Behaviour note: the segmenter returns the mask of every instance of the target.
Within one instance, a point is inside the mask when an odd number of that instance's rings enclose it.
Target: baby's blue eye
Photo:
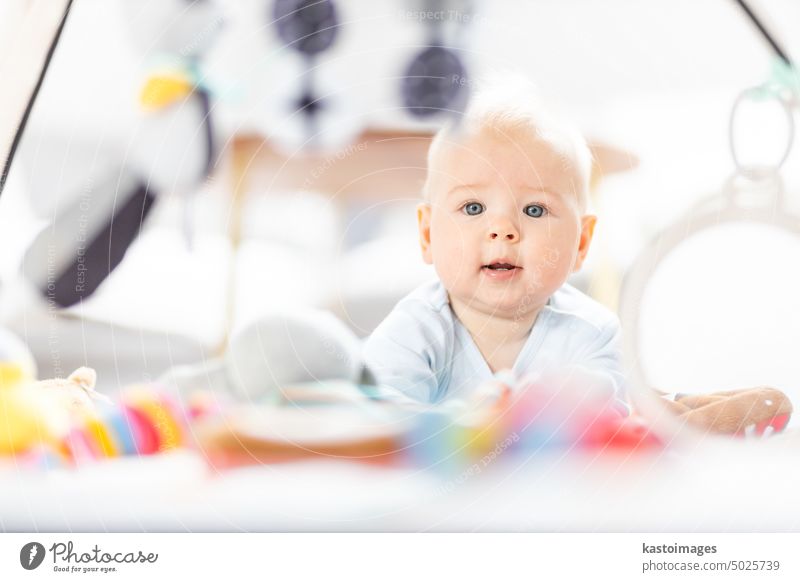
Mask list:
[[[470,202],[463,207],[463,211],[468,215],[473,216],[481,214],[484,210],[484,206],[480,203],[476,202]]]
[[[545,208],[542,206],[534,204],[535,205],[529,205],[525,207],[524,211],[526,215],[532,217],[537,218],[543,216],[545,213]]]

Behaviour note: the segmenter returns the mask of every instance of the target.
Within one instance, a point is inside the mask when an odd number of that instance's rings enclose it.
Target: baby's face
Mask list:
[[[502,134],[492,129],[442,148],[430,168],[429,201],[418,206],[420,238],[425,262],[433,264],[452,301],[497,317],[520,318],[541,308],[547,300],[582,263],[588,249],[596,218],[583,215],[577,193],[579,183],[576,171],[546,145],[520,132]]]

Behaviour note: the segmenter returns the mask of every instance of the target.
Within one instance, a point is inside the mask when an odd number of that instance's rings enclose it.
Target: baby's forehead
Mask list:
[[[490,130],[468,135],[458,135],[441,139],[430,157],[429,174],[431,190],[431,197],[460,186],[503,185],[513,189],[540,189],[551,190],[559,194],[575,194],[580,187],[580,176],[576,164],[547,141],[538,137],[534,130],[512,130],[503,131]]]

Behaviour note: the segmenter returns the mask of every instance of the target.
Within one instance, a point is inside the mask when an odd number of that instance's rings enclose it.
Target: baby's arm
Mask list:
[[[436,359],[434,347],[437,341],[433,330],[426,319],[425,314],[418,306],[398,305],[376,329],[366,341],[363,352],[364,359],[368,368],[375,376],[379,385],[395,389],[408,397],[421,402],[433,402],[437,395],[439,382],[435,370]]]

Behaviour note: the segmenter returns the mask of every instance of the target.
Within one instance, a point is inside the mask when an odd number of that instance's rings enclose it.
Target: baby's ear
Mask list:
[[[574,266],[573,267],[573,272],[578,271],[581,267],[587,255],[592,239],[597,217],[593,215],[584,215],[581,220],[581,230],[578,250]]]
[[[424,202],[417,205],[417,213],[419,236],[420,243],[423,259],[426,264],[433,264],[430,233],[431,215],[431,207],[429,203]]]

